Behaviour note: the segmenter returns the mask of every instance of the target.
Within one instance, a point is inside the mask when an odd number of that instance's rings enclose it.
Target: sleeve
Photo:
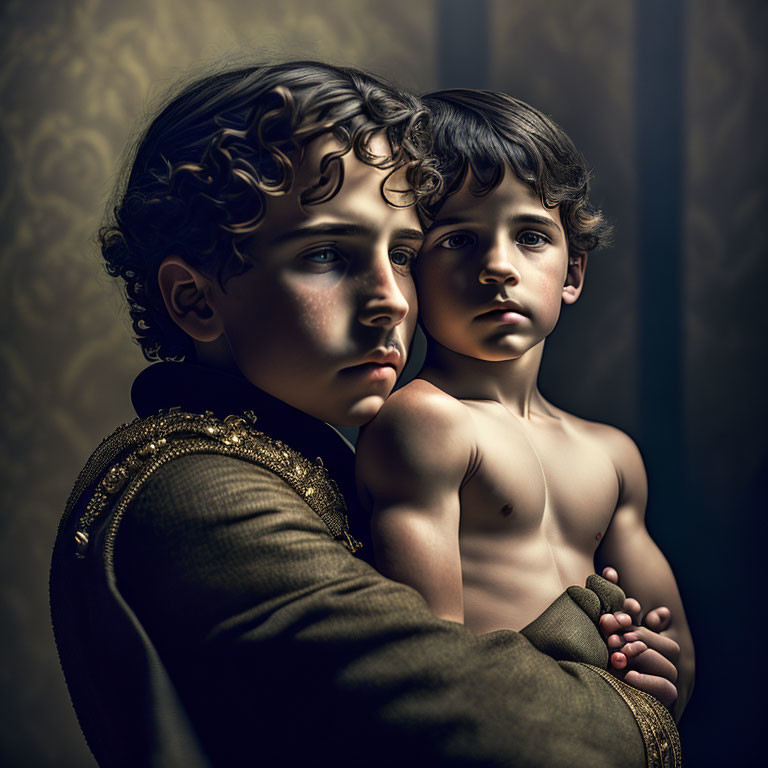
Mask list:
[[[646,766],[644,738],[627,700],[597,669],[572,661],[558,661],[536,650],[522,634],[504,631],[478,637],[459,624],[436,619],[416,590],[387,580],[329,536],[327,528],[289,486],[271,472],[239,460],[215,456],[187,456],[160,468],[140,493],[123,521],[115,551],[116,583],[156,645],[213,765],[296,764],[309,760],[346,765],[439,764],[443,766]]]

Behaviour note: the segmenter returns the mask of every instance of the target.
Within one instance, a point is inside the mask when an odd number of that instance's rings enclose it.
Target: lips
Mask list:
[[[511,300],[506,300],[504,301],[498,301],[488,306],[484,312],[479,316],[499,312],[512,312],[523,315],[524,311],[520,304]]]
[[[402,356],[398,348],[390,347],[385,349],[378,349],[366,357],[365,363],[375,363],[381,365],[389,365],[396,369],[399,367]]]
[[[391,381],[399,375],[397,371],[393,366],[374,363],[364,363],[358,365],[349,367],[341,370],[340,375],[346,379],[358,379],[372,382],[385,381]]]
[[[363,375],[370,375],[376,378],[387,376],[390,369],[394,371],[395,375],[399,375],[402,359],[402,355],[398,349],[394,348],[379,348],[364,357],[362,361],[354,365],[343,368],[340,373],[348,375],[362,374]]]
[[[516,302],[508,301],[496,302],[477,316],[477,320],[487,320],[500,322],[513,323],[522,321],[525,317],[525,313],[522,307]]]

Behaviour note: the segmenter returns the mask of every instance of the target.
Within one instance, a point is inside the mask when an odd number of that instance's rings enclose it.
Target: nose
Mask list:
[[[520,282],[520,275],[513,261],[513,247],[506,235],[502,234],[497,238],[485,255],[479,277],[481,284],[505,284],[509,281],[514,285]]]
[[[359,320],[363,325],[372,326],[391,327],[400,324],[408,314],[409,304],[395,276],[393,267],[388,252],[383,257],[375,259],[361,279],[364,285],[359,316]]]

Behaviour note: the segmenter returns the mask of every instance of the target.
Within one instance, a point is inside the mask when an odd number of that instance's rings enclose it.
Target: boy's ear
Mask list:
[[[223,327],[216,311],[209,300],[212,287],[210,279],[179,257],[170,256],[165,258],[158,268],[158,284],[167,310],[173,321],[193,339],[202,342],[213,342],[223,334]]]
[[[568,270],[562,294],[563,302],[567,304],[573,304],[579,297],[582,291],[587,261],[587,253],[583,251],[570,251],[568,259]]]

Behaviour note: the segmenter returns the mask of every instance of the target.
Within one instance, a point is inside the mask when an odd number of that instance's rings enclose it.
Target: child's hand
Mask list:
[[[642,620],[642,624],[655,632],[661,632],[667,629],[671,622],[672,615],[669,608],[662,606],[649,611]],[[624,610],[631,614],[636,620],[641,613],[641,607],[638,601],[633,598],[626,598],[624,605]],[[618,573],[613,567],[605,567],[602,573],[603,578],[615,584],[618,584]]]
[[[600,619],[599,625],[609,649],[614,649],[610,659],[612,673],[629,684],[654,696],[670,709],[677,699],[677,667],[669,658],[676,658],[679,653],[679,648],[675,642],[644,627],[639,628],[632,623],[632,618],[628,613],[619,612],[612,614],[604,614]]]
[[[668,629],[671,623],[672,615],[670,609],[664,606],[651,610],[642,618],[642,608],[636,599],[630,597],[625,600],[623,607],[624,612],[630,616],[629,623],[624,616],[618,623],[618,627],[611,621],[612,632],[617,636],[605,636],[609,648],[618,649],[626,642],[644,641],[649,648],[658,652],[667,659],[677,668],[679,660],[680,648],[675,641],[668,637],[663,636],[664,631]],[[613,583],[618,583],[618,575],[615,569],[608,567],[603,570],[602,577]]]
[[[661,632],[667,629],[671,622],[672,615],[670,609],[664,606],[648,611],[643,620],[643,625],[655,632]]]
[[[629,684],[654,696],[670,709],[677,699],[677,666],[680,649],[676,642],[660,634],[670,624],[671,612],[665,607],[655,609],[645,616],[644,626],[640,626],[641,606],[635,598],[626,598],[623,611],[603,615],[600,619],[600,627],[609,650],[613,650],[610,660],[612,673]],[[619,582],[615,569],[607,568],[603,572],[603,577],[614,583]]]

